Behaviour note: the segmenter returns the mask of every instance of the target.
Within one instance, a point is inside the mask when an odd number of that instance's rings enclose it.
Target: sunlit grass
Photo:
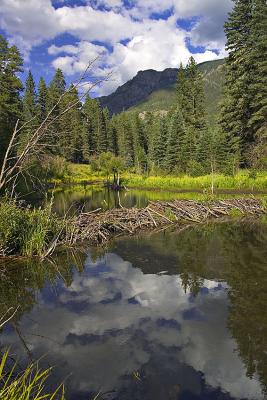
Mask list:
[[[129,187],[144,188],[164,190],[200,190],[209,191],[212,184],[212,179],[214,179],[214,188],[220,190],[248,190],[252,191],[261,190],[267,190],[267,171],[258,172],[254,175],[248,170],[242,170],[234,176],[228,176],[220,174],[216,174],[213,178],[209,175],[194,177],[186,175],[176,176],[169,175],[163,176],[155,176],[139,175],[127,172],[122,174],[122,183]],[[69,164],[67,171],[61,179],[52,179],[50,182],[57,185],[64,184],[81,184],[103,182],[106,178],[103,172],[92,172],[90,165],[78,164]]]
[[[68,164],[67,170],[61,178],[52,178],[50,179],[50,183],[52,183],[56,185],[65,184],[81,184],[91,182],[95,182],[102,181],[106,180],[104,175],[100,173],[92,172],[90,165],[80,164]]]
[[[191,189],[196,190],[204,190],[209,191],[212,184],[212,176],[210,175],[195,177],[188,176],[186,175],[177,177],[171,176],[154,176],[126,175],[125,178],[125,184],[130,187],[147,188],[169,190],[187,190]],[[215,189],[224,190],[252,190],[250,191],[259,190],[267,190],[267,172],[258,173],[256,177],[251,177],[249,171],[243,171],[233,176],[217,175],[213,176]]]

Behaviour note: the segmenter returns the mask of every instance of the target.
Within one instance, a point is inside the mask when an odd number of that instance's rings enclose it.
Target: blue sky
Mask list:
[[[152,68],[158,70],[179,66],[180,62],[186,63],[192,53],[197,61],[201,62],[226,56],[223,25],[232,6],[232,0],[65,0],[0,0],[0,32],[19,47],[25,59],[25,75],[30,68],[36,80],[43,76],[48,83],[57,67],[64,71],[68,83],[76,79],[84,70],[89,62],[97,58],[90,71],[88,81],[112,73],[112,79],[96,89],[96,95],[108,94],[134,76],[140,70]]]

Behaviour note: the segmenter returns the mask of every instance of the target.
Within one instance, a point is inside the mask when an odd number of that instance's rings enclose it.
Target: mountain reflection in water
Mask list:
[[[2,347],[12,345],[12,352],[18,355],[21,363],[26,362],[29,353],[36,359],[46,354],[42,364],[56,365],[53,378],[57,383],[66,378],[68,400],[90,400],[96,393],[101,392],[100,399],[118,400],[197,399],[264,399],[267,385],[267,317],[266,313],[267,293],[267,223],[249,222],[215,223],[189,228],[180,233],[168,232],[116,240],[102,255],[90,250],[85,260],[66,256],[55,259],[56,268],[52,265],[30,265],[23,268],[9,267],[9,274],[1,282],[1,302],[6,308],[20,304],[24,307],[17,316],[17,320],[3,331],[0,337]]]

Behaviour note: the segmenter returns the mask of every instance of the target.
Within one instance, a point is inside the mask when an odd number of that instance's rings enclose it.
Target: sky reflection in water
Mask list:
[[[128,239],[114,244],[110,251],[93,261],[90,254],[86,259],[84,271],[80,273],[73,269],[72,282],[67,286],[62,278],[51,284],[47,283],[36,295],[36,303],[31,310],[23,315],[19,323],[20,330],[35,358],[46,354],[45,360],[51,365],[56,365],[55,379],[59,381],[72,374],[66,382],[71,399],[88,399],[100,390],[104,399],[187,399],[263,399],[262,388],[255,374],[251,380],[246,374],[246,369],[237,352],[237,344],[227,327],[230,302],[226,280],[201,277],[201,285],[195,297],[189,290],[185,291],[184,274],[173,267],[175,263],[181,266],[181,253],[176,260],[167,251],[165,256],[156,243],[172,243],[175,233],[165,234],[154,235],[155,247],[150,249],[149,270],[138,268],[123,257],[124,247],[132,246],[132,254],[128,251],[130,260],[143,256],[146,262],[145,248],[152,239]],[[25,351],[14,329],[10,326],[1,336],[2,345],[12,344],[12,351],[25,358]],[[213,240],[219,239],[218,228],[214,228]],[[159,266],[170,272],[159,273]],[[157,266],[153,274],[153,257]],[[210,256],[207,263],[213,264]]]

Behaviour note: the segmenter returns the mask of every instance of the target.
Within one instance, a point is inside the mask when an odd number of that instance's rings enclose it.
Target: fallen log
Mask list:
[[[231,212],[236,212],[242,216],[249,215],[259,216],[267,213],[267,208],[263,206],[260,200],[253,198],[243,199],[215,200],[208,202],[200,202],[189,200],[176,200],[172,202],[156,201],[158,202],[150,202],[148,206],[142,209],[134,208],[129,209],[125,208],[113,209],[106,211],[99,209],[89,213],[81,213],[74,222],[75,230],[75,234],[72,233],[72,242],[86,241],[93,245],[99,245],[104,243],[116,236],[127,234],[132,235],[143,229],[153,229],[175,224],[192,222],[193,223],[202,223],[213,218],[227,217],[231,216]]]

